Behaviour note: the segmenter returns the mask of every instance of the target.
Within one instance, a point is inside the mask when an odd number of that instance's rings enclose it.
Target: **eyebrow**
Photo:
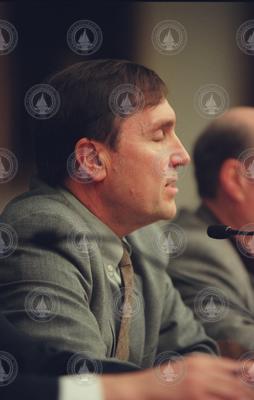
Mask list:
[[[156,129],[164,127],[165,128],[170,128],[175,125],[175,119],[171,118],[173,119],[170,119],[158,121],[156,123],[152,124],[151,125],[150,129],[152,130],[156,130]]]

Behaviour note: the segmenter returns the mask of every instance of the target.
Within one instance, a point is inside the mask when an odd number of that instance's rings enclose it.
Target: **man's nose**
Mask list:
[[[188,165],[190,163],[191,159],[189,154],[183,145],[179,138],[176,138],[176,145],[173,153],[172,154],[170,158],[170,162],[173,167],[182,166]]]

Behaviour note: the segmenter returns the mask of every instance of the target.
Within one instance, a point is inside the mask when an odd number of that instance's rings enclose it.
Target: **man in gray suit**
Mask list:
[[[222,352],[231,356],[238,357],[245,351],[254,349],[254,283],[253,254],[250,250],[250,245],[253,241],[252,237],[230,238],[223,240],[216,240],[208,237],[206,232],[209,225],[220,224],[228,225],[237,229],[254,230],[250,223],[254,223],[254,189],[252,171],[254,140],[254,109],[249,107],[238,107],[230,110],[210,124],[197,140],[194,149],[194,158],[196,179],[201,200],[201,206],[194,212],[185,209],[181,210],[174,222],[182,228],[187,242],[186,249],[177,257],[169,261],[168,271],[175,285],[179,290],[186,304],[192,308],[196,315],[204,325],[208,334],[220,343]]]
[[[214,358],[208,355],[190,355],[181,361],[181,354],[196,352],[216,353],[216,346],[193,316],[192,312],[185,307],[166,273],[164,261],[160,259],[159,251],[153,248],[154,227],[153,223],[161,219],[171,219],[175,214],[176,168],[189,162],[188,154],[175,134],[175,113],[167,101],[165,84],[153,71],[131,62],[114,60],[96,60],[76,64],[53,76],[48,83],[58,93],[61,103],[60,110],[49,118],[45,118],[47,108],[40,98],[36,104],[38,114],[42,105],[43,118],[35,120],[35,138],[37,153],[38,179],[32,183],[31,190],[10,203],[4,211],[1,220],[3,224],[0,303],[2,312],[17,327],[36,338],[41,338],[57,349],[77,352],[66,367],[67,372],[85,373],[92,370],[98,375],[104,372],[100,361],[111,359],[136,369],[160,366],[150,371],[133,373],[114,380],[115,384],[109,389],[110,377],[102,380],[106,399],[173,399],[185,400],[187,396],[197,399],[254,397],[246,386],[234,377],[240,365],[232,360]],[[179,384],[164,388],[160,381],[172,384],[177,377]],[[94,395],[98,400],[103,395],[96,385]],[[12,236],[12,247],[8,240]],[[169,363],[174,361],[174,369]]]

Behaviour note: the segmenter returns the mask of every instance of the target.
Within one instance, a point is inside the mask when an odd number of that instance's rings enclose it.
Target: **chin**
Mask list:
[[[161,219],[169,220],[173,219],[176,215],[176,213],[177,211],[175,202],[174,201],[168,205],[162,212]]]

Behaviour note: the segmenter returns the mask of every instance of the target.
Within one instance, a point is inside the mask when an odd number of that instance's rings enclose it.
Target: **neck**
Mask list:
[[[79,184],[72,180],[68,179],[64,183],[64,187],[70,191],[85,207],[101,221],[113,231],[117,236],[121,238],[129,234],[142,226],[138,224],[130,224],[130,220],[123,220],[124,210],[119,210],[113,201],[111,204],[104,204],[106,203],[103,199],[103,195],[100,189],[98,184],[93,184],[93,183],[85,185]]]

